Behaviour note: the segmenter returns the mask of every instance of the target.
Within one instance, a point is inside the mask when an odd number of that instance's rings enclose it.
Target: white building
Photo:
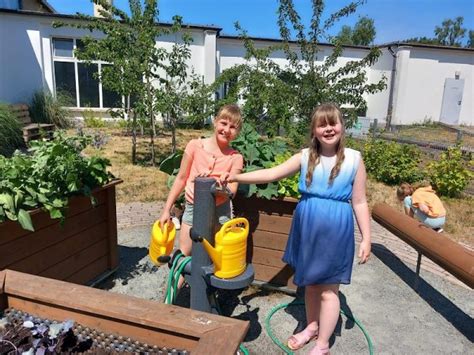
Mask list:
[[[99,63],[95,66],[85,66],[73,57],[73,49],[88,32],[68,27],[52,28],[53,21],[72,22],[77,21],[74,16],[57,14],[46,1],[34,0],[0,0],[0,45],[0,102],[14,103],[29,102],[34,92],[43,88],[55,93],[58,88],[69,91],[74,99],[76,112],[89,107],[105,112],[118,98],[112,93],[105,91],[93,76],[93,72],[101,69],[104,63]],[[382,122],[389,120],[395,125],[440,121],[449,124],[474,125],[474,109],[473,105],[474,91],[474,50],[470,49],[416,44],[392,43],[380,46],[383,54],[375,64],[367,70],[369,80],[376,83],[383,74],[387,79],[387,90],[366,97],[368,108],[365,116]],[[193,38],[190,63],[196,73],[203,76],[205,83],[211,83],[224,70],[244,61],[245,48],[238,37],[220,35],[221,28],[209,26],[186,26]],[[337,65],[364,57],[369,47],[347,46]],[[176,39],[174,35],[158,39],[158,45],[171,46]],[[272,39],[253,38],[256,46],[267,46],[276,42]],[[286,60],[282,53],[272,53],[272,59],[284,66]],[[321,58],[328,55],[333,47],[328,44],[322,44]]]

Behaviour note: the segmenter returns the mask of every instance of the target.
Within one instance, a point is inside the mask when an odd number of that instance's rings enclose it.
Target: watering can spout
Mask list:
[[[220,269],[222,266],[222,247],[218,246],[214,248],[206,239],[203,239],[203,245],[209,256],[213,262],[215,266],[215,269]]]

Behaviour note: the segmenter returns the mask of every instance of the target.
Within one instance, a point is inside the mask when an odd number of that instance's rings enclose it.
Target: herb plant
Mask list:
[[[87,158],[81,155],[81,151],[91,142],[91,137],[65,137],[60,133],[55,133],[55,138],[51,141],[31,141],[31,155],[17,153],[10,158],[0,157],[0,223],[7,219],[19,222],[23,228],[32,231],[34,230],[28,210],[36,208],[43,208],[48,211],[51,218],[64,220],[69,196],[82,195],[90,196],[93,189],[103,185],[110,181],[112,176],[106,169],[110,164],[107,159],[96,157]]]

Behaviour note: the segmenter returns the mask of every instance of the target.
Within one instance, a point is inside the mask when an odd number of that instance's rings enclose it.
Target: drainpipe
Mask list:
[[[397,53],[393,50],[391,45],[389,45],[387,49],[389,51],[393,58],[392,65],[392,70],[390,83],[389,94],[389,98],[387,111],[386,122],[386,130],[390,131],[391,127],[391,123],[393,110],[393,102],[394,90],[396,73],[397,57]]]

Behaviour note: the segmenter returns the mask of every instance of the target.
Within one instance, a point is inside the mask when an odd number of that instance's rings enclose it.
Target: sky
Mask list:
[[[360,5],[356,13],[336,24],[329,34],[334,35],[338,33],[342,25],[348,25],[353,26],[360,16],[367,16],[374,19],[376,30],[375,44],[381,44],[416,37],[434,37],[435,26],[441,25],[442,21],[449,18],[453,19],[458,16],[464,16],[464,27],[470,30],[474,30],[474,1],[470,0],[367,0],[366,4]],[[170,22],[174,15],[182,15],[184,23],[198,25],[211,25],[222,28],[221,34],[236,35],[237,33],[234,27],[234,22],[238,21],[251,37],[280,38],[277,23],[277,16],[278,0],[160,0],[159,5],[159,22]],[[92,2],[88,0],[47,0],[49,4],[53,6],[57,12],[64,14],[74,14],[78,12],[92,15]],[[311,0],[294,0],[295,6],[303,20],[303,24],[308,24],[311,16]],[[349,0],[327,0],[325,12],[326,16],[336,11],[351,1]],[[123,10],[128,11],[128,0],[115,0],[114,5]]]

